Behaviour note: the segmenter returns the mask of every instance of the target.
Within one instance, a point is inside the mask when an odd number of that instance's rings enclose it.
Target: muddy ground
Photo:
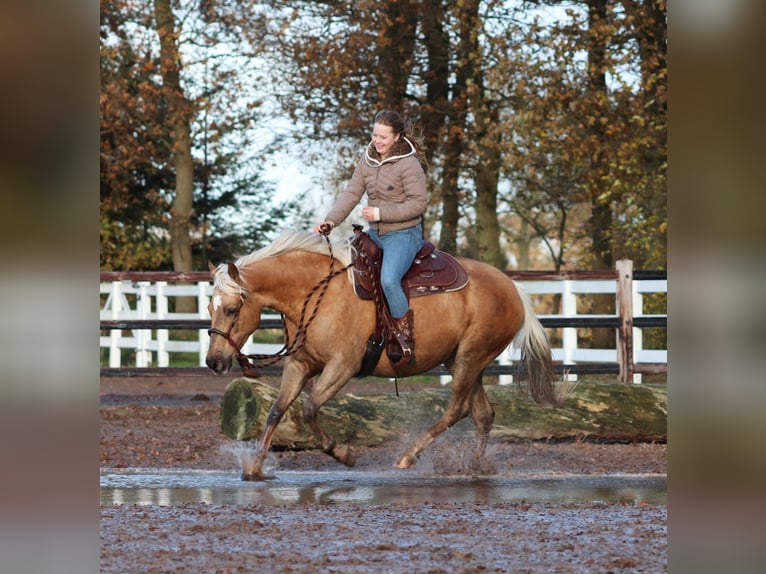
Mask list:
[[[549,504],[520,502],[510,503],[480,503],[368,505],[212,506],[200,502],[172,507],[121,505],[101,507],[101,572],[250,572],[263,569],[273,572],[616,572],[667,572],[667,506],[590,503]],[[219,403],[228,379],[207,377],[158,378],[104,378],[101,384],[101,426],[100,461],[102,470],[129,468],[175,468],[228,470],[238,475],[240,465],[231,452],[232,442],[219,431]],[[666,444],[601,444],[578,441],[552,443],[491,441],[488,457],[492,472],[501,476],[599,474],[666,473]],[[278,470],[337,470],[342,467],[319,451],[273,453]],[[357,449],[357,470],[389,470],[403,445]],[[420,471],[450,474],[451,437],[446,437],[427,450],[418,465]],[[355,382],[347,391],[393,393],[390,382]],[[400,381],[400,390],[409,390],[406,381]]]

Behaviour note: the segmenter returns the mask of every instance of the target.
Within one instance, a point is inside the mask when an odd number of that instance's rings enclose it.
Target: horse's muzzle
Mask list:
[[[231,358],[226,359],[222,355],[216,354],[214,355],[209,355],[206,359],[206,364],[216,375],[220,375],[224,373],[229,371],[231,367]]]

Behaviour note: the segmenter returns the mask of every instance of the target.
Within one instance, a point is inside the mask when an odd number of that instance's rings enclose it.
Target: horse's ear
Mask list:
[[[208,260],[208,265],[212,276],[215,276],[217,269],[217,268],[212,262]]]
[[[239,271],[236,265],[232,262],[227,262],[228,273],[231,279],[237,283],[240,283],[240,278]]]

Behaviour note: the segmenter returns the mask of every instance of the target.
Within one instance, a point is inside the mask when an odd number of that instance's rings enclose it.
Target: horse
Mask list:
[[[261,309],[270,308],[282,314],[286,341],[283,350],[283,371],[278,395],[268,414],[252,466],[242,474],[243,481],[269,478],[262,469],[278,423],[309,380],[318,375],[304,404],[302,413],[323,451],[342,464],[353,467],[356,459],[348,443],[338,444],[320,427],[317,411],[359,372],[368,339],[376,324],[374,303],[355,296],[352,265],[355,250],[348,239],[336,240],[308,231],[288,229],[264,248],[217,266],[209,263],[214,286],[208,309],[211,317],[210,340],[205,364],[217,375],[229,372],[235,359],[247,369],[250,363],[239,349],[260,324]],[[468,282],[463,289],[411,299],[416,347],[416,363],[395,365],[384,354],[371,374],[378,377],[401,378],[423,373],[443,364],[452,376],[450,401],[440,420],[418,437],[396,461],[395,468],[404,469],[415,466],[419,454],[441,433],[470,414],[476,430],[475,461],[483,458],[495,412],[482,385],[482,372],[511,343],[522,350],[516,378],[538,405],[559,406],[563,398],[557,385],[549,341],[526,294],[503,272],[485,263],[466,258],[457,258],[468,274]]]

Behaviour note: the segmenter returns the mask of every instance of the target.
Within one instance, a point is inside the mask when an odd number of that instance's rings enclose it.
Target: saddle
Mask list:
[[[468,276],[464,269],[454,257],[447,253],[436,250],[432,243],[424,240],[409,270],[402,279],[402,288],[408,299],[428,295],[459,290],[465,287],[468,282]],[[373,281],[379,281],[380,268],[383,252],[360,225],[354,225],[354,236],[352,244],[356,250],[353,269],[354,273],[354,286],[356,295],[365,300],[373,300]]]
[[[396,329],[394,320],[390,314],[380,282],[380,273],[383,251],[363,229],[362,225],[353,225],[354,235],[350,241],[356,252],[353,263],[354,289],[357,296],[364,300],[373,300],[376,311],[376,330],[368,339],[367,348],[360,370],[356,376],[363,377],[371,373],[379,361],[384,345],[393,365],[402,356],[403,346],[396,336]],[[434,244],[424,240],[411,267],[402,280],[402,288],[408,299],[433,294],[461,290],[468,282],[468,275],[456,259],[449,254],[436,250]]]

